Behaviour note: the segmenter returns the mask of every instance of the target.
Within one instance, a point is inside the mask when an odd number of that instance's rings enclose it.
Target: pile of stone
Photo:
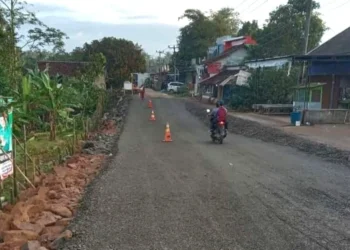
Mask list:
[[[36,188],[30,188],[22,192],[17,203],[14,206],[8,205],[0,212],[0,250],[40,250],[57,249],[62,242],[72,237],[73,233],[66,229],[74,216],[86,186],[95,176],[99,171],[106,156],[112,156],[111,152],[117,151],[115,145],[122,131],[127,113],[127,108],[131,98],[130,96],[121,97],[121,92],[111,93],[108,110],[111,112],[106,113],[98,132],[89,134],[89,141],[83,142],[82,146],[83,150],[83,154],[74,156],[68,159],[63,166],[56,166],[52,174],[44,175],[37,177],[35,184]]]
[[[72,237],[72,232],[65,230],[73,217],[80,200],[85,187],[93,178],[98,173],[105,155],[78,155],[69,159],[64,166],[56,166],[52,174],[44,175],[37,179],[35,183],[36,188],[30,188],[21,193],[19,200],[14,206],[7,205],[2,212],[0,210],[0,250],[22,250],[26,249],[31,250],[57,249],[58,245],[63,241]]]

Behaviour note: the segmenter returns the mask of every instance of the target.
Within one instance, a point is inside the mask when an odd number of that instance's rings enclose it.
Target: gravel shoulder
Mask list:
[[[233,116],[229,116],[229,128],[230,132],[252,138],[261,140],[265,142],[269,142],[284,146],[289,146],[297,149],[302,152],[320,157],[328,161],[339,164],[345,165],[350,167],[350,152],[346,150],[342,150],[322,143],[315,142],[299,136],[284,132],[280,129],[264,125],[260,123],[240,118]],[[208,119],[204,108],[207,105],[192,101],[188,101],[186,104],[186,109],[205,123],[208,124]]]
[[[251,138],[230,133],[223,145],[213,145],[210,141],[207,127],[203,124],[204,118],[201,114],[195,115],[203,119],[198,119],[191,114],[196,114],[195,107],[185,104],[182,100],[157,98],[153,100],[157,120],[154,124],[148,120],[151,111],[138,98],[134,97],[124,129],[119,141],[118,154],[112,157],[108,165],[92,183],[88,189],[78,214],[71,226],[74,235],[73,239],[63,244],[61,249],[143,249],[292,249],[350,249],[350,208],[349,184],[350,171],[349,167],[324,161],[319,157],[281,145]],[[166,144],[162,142],[165,122],[170,122],[173,139],[172,143]],[[244,134],[252,137],[256,135],[257,131],[248,129]]]

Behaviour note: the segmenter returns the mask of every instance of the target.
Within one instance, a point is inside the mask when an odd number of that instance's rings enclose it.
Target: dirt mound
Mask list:
[[[229,127],[229,131],[233,133],[253,138],[259,139],[266,142],[270,142],[285,146],[289,146],[297,149],[305,153],[307,153],[321,157],[326,160],[331,162],[350,166],[349,158],[350,152],[338,149],[324,144],[313,142],[309,140],[283,132],[284,131],[274,128],[265,126],[259,123],[230,116],[228,116]],[[186,109],[207,124],[209,124],[209,120],[202,104],[191,101],[186,102]]]

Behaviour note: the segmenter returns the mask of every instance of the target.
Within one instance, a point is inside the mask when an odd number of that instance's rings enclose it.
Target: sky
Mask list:
[[[157,50],[163,50],[167,51],[169,45],[175,45],[179,32],[179,28],[187,24],[186,20],[178,20],[185,10],[190,8],[199,9],[205,12],[211,10],[217,10],[224,7],[229,7],[233,8],[240,13],[240,20],[245,21],[257,20],[261,26],[269,16],[269,13],[281,4],[285,4],[289,0],[222,0],[218,1],[200,0],[179,0],[175,1],[153,0],[126,0],[122,1],[110,0],[27,0],[32,6],[31,8],[36,11],[38,17],[47,25],[60,29],[68,35],[70,39],[66,40],[66,50],[70,51],[76,47],[96,39],[100,39],[106,36],[113,36],[119,38],[124,38],[140,44],[148,54],[155,56]],[[324,42],[348,27],[350,24],[348,17],[350,10],[350,0],[320,0],[321,8],[319,11],[328,28],[322,40]]]

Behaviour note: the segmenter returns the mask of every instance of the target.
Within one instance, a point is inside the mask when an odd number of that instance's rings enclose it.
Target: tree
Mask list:
[[[291,71],[289,76],[287,73],[288,72],[287,68],[277,69],[273,68],[269,68],[263,69],[259,68],[253,71],[248,81],[248,85],[244,86],[234,86],[233,92],[233,96],[231,98],[231,106],[236,109],[242,108],[246,108],[250,109],[253,104],[262,103],[281,104],[290,103],[292,99],[292,95],[293,87],[297,84],[300,72],[300,68],[294,67]]]
[[[252,36],[252,38],[256,39],[261,31],[261,30],[258,25],[258,22],[255,20],[251,21],[253,22],[248,21],[246,22],[242,22],[242,25],[238,32],[237,36],[248,36],[246,35]]]
[[[3,27],[1,36],[2,40],[2,45],[0,55],[3,59],[1,62],[5,64],[4,67],[8,69],[9,81],[12,88],[17,89],[18,84],[20,77],[21,64],[20,63],[20,52],[26,48],[32,50],[40,48],[47,45],[52,46],[54,51],[61,51],[64,45],[63,39],[68,37],[63,32],[57,29],[49,27],[40,21],[33,12],[28,11],[26,2],[18,0],[0,0],[1,26]],[[31,27],[28,31],[26,35],[20,35],[19,32],[20,28],[25,25],[29,25]]]
[[[179,48],[178,57],[181,60],[189,61],[193,58],[201,57],[206,56],[207,50],[215,38],[214,31],[214,26],[210,19],[204,15],[201,11],[197,10],[189,9],[185,11],[184,15],[179,18],[180,19],[186,18],[191,22],[180,29],[180,33],[178,45]]]
[[[120,87],[125,80],[129,79],[132,72],[144,72],[146,69],[146,60],[143,53],[142,49],[139,45],[127,40],[123,39],[119,39],[112,37],[106,37],[101,40],[95,40],[90,43],[91,44],[85,43],[82,48],[76,48],[72,53],[72,57],[77,58],[81,61],[88,61],[91,54],[101,53],[105,56],[106,60],[107,81],[109,85],[113,85],[115,87]]]
[[[217,32],[216,35],[219,36],[232,35],[237,33],[239,29],[239,24],[238,13],[233,10],[235,9],[229,8],[223,8],[215,12],[211,11],[211,19],[214,24],[215,31]]]
[[[182,16],[178,19],[186,18],[191,22],[180,29],[180,34],[178,38],[178,43],[179,51],[177,57],[177,61],[182,62],[180,61],[189,62],[193,58],[205,57],[209,46],[212,46],[216,39],[217,38],[226,35],[234,35],[237,33],[239,24],[238,15],[232,8],[224,8],[215,12],[211,11],[209,16],[207,16],[199,10],[191,9],[186,10]]]
[[[239,33],[245,33],[248,31],[253,32],[257,39],[258,45],[253,48],[251,52],[251,58],[264,58],[276,56],[290,55],[303,53],[304,35],[305,23],[306,19],[307,1],[301,0],[289,0],[287,4],[279,6],[276,10],[272,11],[267,22],[261,30],[256,30],[256,26],[251,30],[248,29],[253,28],[251,24],[243,25]],[[308,50],[318,46],[325,31],[326,31],[326,27],[318,12],[314,11],[319,8],[319,4],[314,1],[313,0],[312,5],[313,12],[311,18],[309,39]]]

